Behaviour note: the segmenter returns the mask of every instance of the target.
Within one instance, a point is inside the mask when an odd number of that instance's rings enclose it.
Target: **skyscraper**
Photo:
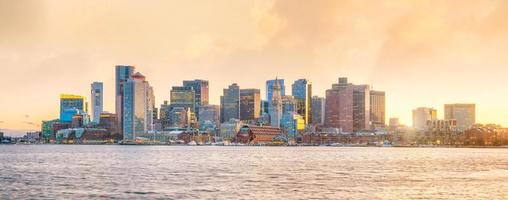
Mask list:
[[[354,97],[353,99],[354,88],[352,84],[348,83],[347,78],[339,78],[339,84],[333,84],[331,89],[326,90],[325,117],[325,126],[331,128],[339,128],[346,132],[353,132],[353,113]]]
[[[92,122],[99,124],[100,122],[100,116],[103,111],[103,83],[101,82],[93,82],[91,85],[91,98],[92,106],[91,104],[92,110],[91,114],[92,116]]]
[[[223,89],[223,94],[221,97],[221,122],[227,122],[231,119],[240,119],[240,87],[235,83],[231,84],[233,85],[228,86],[228,88]]]
[[[381,91],[377,91],[371,90],[370,93],[370,118],[371,122],[374,127],[382,127],[386,125],[385,118],[386,109],[385,106],[385,92]]]
[[[260,95],[260,90],[258,89],[241,89],[240,92],[240,120],[251,121],[255,120],[255,119],[259,118],[260,114],[260,109],[261,104]]]
[[[271,89],[272,93],[271,93],[270,112],[269,110],[270,115],[271,125],[273,127],[280,127],[280,120],[282,116],[282,96],[281,92],[282,88],[280,84],[280,80],[279,82],[277,78],[274,81],[273,86]]]
[[[325,100],[323,97],[313,96],[312,99],[312,104],[311,109],[312,113],[311,118],[312,116],[312,124],[317,125],[323,125],[325,117],[324,118],[325,112]]]
[[[209,82],[206,80],[201,80],[198,79],[194,80],[184,80],[183,82],[183,86],[185,87],[189,87],[193,89],[195,94],[194,101],[194,106],[195,110],[192,111],[196,113],[197,115],[199,112],[199,107],[203,105],[208,105],[209,101]]]
[[[188,108],[191,112],[195,112],[195,91],[192,87],[178,86],[173,86],[170,92],[170,97],[171,107],[177,107]]]
[[[123,100],[123,139],[127,141],[134,141],[137,134],[144,134],[153,129],[153,117],[154,99],[153,90],[142,74],[139,72],[131,76],[131,78],[126,81],[123,87],[124,90],[123,95],[124,99]]]
[[[437,110],[433,108],[420,107],[416,109],[415,108],[412,112],[413,118],[413,128],[414,128],[418,130],[425,130],[427,126],[427,121],[437,120]]]
[[[289,95],[284,95],[286,96],[282,96],[282,113],[284,114],[288,112],[296,112],[297,110],[297,101],[294,97]]]
[[[445,114],[445,120],[451,120],[455,119],[457,124],[457,130],[459,131],[463,131],[468,129],[472,127],[476,122],[476,113],[475,104],[445,104],[444,108]]]
[[[273,94],[273,87],[275,82],[277,82],[280,88],[280,96],[285,96],[285,88],[284,79],[276,79],[274,80],[270,80],[266,81],[266,100],[270,102],[271,102]]]
[[[353,85],[353,131],[367,130],[370,129],[370,86],[368,85]]]
[[[67,94],[61,94],[60,97],[60,121],[65,122],[71,122],[74,115],[77,114],[84,112],[87,112],[87,107],[85,97],[77,95]]]
[[[303,117],[304,121],[305,119],[305,124],[312,123],[312,109],[311,105],[312,91],[312,84],[305,79],[300,79],[295,81],[292,85],[292,95],[294,96],[296,103],[296,112]]]
[[[124,101],[124,86],[126,82],[131,76],[134,72],[135,68],[134,66],[124,65],[117,65],[115,71],[116,69],[115,78],[115,110],[118,120],[118,124],[120,129],[120,133],[124,134],[123,133],[123,118],[124,114],[123,112],[124,104],[123,99]]]

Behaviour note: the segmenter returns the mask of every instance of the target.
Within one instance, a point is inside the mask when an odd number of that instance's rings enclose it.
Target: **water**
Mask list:
[[[0,145],[0,199],[52,198],[65,199],[124,198],[203,199],[416,199],[508,199],[508,149],[457,149],[435,148],[348,148],[326,147],[212,147],[170,146],[122,146],[118,145],[104,146],[72,145]]]

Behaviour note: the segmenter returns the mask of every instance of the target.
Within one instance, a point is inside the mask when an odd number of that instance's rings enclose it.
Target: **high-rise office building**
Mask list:
[[[282,88],[280,81],[276,78],[271,89],[271,98],[269,110],[270,115],[271,125],[273,127],[280,127],[280,120],[282,116]]]
[[[368,130],[371,128],[370,123],[370,86],[368,85],[353,85],[353,131]]]
[[[437,120],[437,110],[433,108],[421,107],[417,108],[412,111],[413,121],[413,128],[414,128],[418,130],[425,130],[427,127],[427,121]]]
[[[127,141],[134,141],[137,134],[144,134],[149,131],[153,130],[153,119],[154,97],[153,90],[142,74],[139,72],[131,76],[131,78],[126,81],[123,87],[124,90],[123,95],[123,139]]]
[[[312,120],[312,124],[317,125],[323,125],[325,117],[324,118],[325,112],[325,100],[323,97],[313,96],[312,99],[311,107],[312,115],[311,114]]]
[[[297,112],[297,98],[296,100],[293,96],[287,95],[283,96],[282,97],[282,113],[284,114],[288,112]]]
[[[115,69],[115,111],[118,119],[118,123],[120,130],[119,130],[123,135],[123,117],[124,113],[123,112],[124,104],[123,99],[124,101],[124,86],[127,80],[131,77],[134,72],[135,68],[134,66],[124,65],[117,65]]]
[[[346,132],[353,132],[353,113],[354,97],[353,99],[354,88],[352,84],[348,83],[347,78],[339,78],[339,84],[333,84],[331,89],[326,90],[325,117],[325,126],[329,128],[338,128]]]
[[[230,120],[231,119],[240,119],[240,87],[235,83],[231,84],[233,85],[228,86],[228,88],[223,89],[223,95],[222,95],[220,100],[221,104],[221,122],[226,122]]]
[[[179,107],[174,107],[169,111],[168,116],[169,123],[168,128],[185,128],[189,126],[190,122],[190,114],[189,108]]]
[[[211,104],[207,105],[200,106],[198,115],[198,119],[200,127],[201,130],[218,129],[220,126],[220,106],[218,105],[209,105]]]
[[[174,107],[180,107],[185,108],[190,110],[190,112],[195,112],[195,90],[191,87],[173,86],[170,93],[170,98],[171,106]]]
[[[457,125],[456,127],[458,131],[464,131],[472,127],[476,122],[476,109],[475,104],[445,104],[444,108],[445,116],[445,120],[456,120]]]
[[[65,94],[61,94],[60,97],[60,121],[65,122],[71,122],[73,116],[80,113],[87,112],[87,106],[86,102],[85,97],[79,95]]]
[[[385,118],[386,113],[385,102],[385,92],[383,91],[377,91],[371,90],[370,93],[370,119],[373,127],[383,127],[386,125]]]
[[[199,113],[199,107],[203,105],[208,105],[209,103],[209,82],[206,80],[201,80],[195,79],[197,80],[184,80],[183,82],[183,86],[192,88],[194,91],[195,96],[194,97],[194,106],[195,110],[192,111],[195,113]]]
[[[240,92],[240,120],[248,121],[252,121],[257,119],[260,115],[260,107],[261,103],[260,96],[260,90],[258,89],[241,89]]]
[[[285,96],[285,88],[284,79],[273,79],[275,80],[270,80],[266,81],[266,100],[269,102],[271,102],[273,94],[273,87],[275,84],[275,82],[277,82],[280,88],[280,96]]]
[[[100,116],[103,111],[103,93],[104,95],[103,88],[103,83],[101,82],[93,82],[91,85],[91,100],[92,106],[91,104],[92,109],[91,116],[92,114],[92,119],[91,121],[97,124],[101,123],[100,122]]]
[[[296,110],[298,114],[302,116],[305,121],[306,124],[312,123],[312,108],[311,104],[312,92],[312,84],[308,81],[305,79],[300,79],[295,81],[292,85],[292,95],[294,96],[296,103]]]

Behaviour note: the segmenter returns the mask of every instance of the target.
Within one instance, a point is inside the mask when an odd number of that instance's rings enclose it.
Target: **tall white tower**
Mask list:
[[[270,105],[270,112],[271,126],[274,127],[280,127],[280,120],[282,116],[282,106],[281,87],[276,77],[273,87],[273,93]]]
[[[97,123],[101,122],[100,121],[100,115],[103,111],[103,83],[101,82],[93,82],[91,85],[91,91],[92,111],[91,113],[92,117],[92,122]]]

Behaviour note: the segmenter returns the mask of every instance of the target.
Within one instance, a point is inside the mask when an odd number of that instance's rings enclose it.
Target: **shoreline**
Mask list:
[[[26,144],[21,143],[17,144],[0,144],[0,146],[13,146],[20,145],[24,146],[35,145],[53,145],[72,146],[76,145],[81,146],[111,146],[109,145],[118,146],[160,146],[183,147],[293,147],[291,148],[298,147],[318,147],[341,148],[462,148],[485,149],[508,149],[508,146],[427,146],[429,145],[421,146],[402,146],[398,145],[392,146],[384,146],[362,145],[198,145],[176,144],[119,144],[113,143],[115,144],[55,144],[50,143],[40,144]]]

